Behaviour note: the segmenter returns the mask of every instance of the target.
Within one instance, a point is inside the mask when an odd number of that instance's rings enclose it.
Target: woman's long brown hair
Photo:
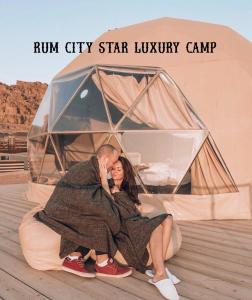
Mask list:
[[[120,156],[118,159],[122,164],[123,169],[124,173],[124,177],[122,183],[121,188],[125,190],[128,194],[131,200],[135,203],[139,205],[141,204],[140,200],[138,198],[138,192],[137,185],[135,179],[133,168],[131,164],[127,158]]]

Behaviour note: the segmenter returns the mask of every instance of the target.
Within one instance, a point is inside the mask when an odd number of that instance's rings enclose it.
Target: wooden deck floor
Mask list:
[[[0,299],[74,299],[90,300],[88,299],[120,300],[149,299],[154,300],[163,299],[155,288],[146,282],[148,277],[135,271],[133,276],[122,279],[86,279],[61,271],[38,271],[30,268],[23,257],[18,238],[18,227],[22,217],[29,209],[36,205],[26,201],[24,196],[25,184],[17,184],[0,186]],[[179,221],[183,237],[182,247],[176,256],[168,261],[169,268],[183,281],[176,286],[181,300],[189,299],[202,300],[227,300],[233,299],[252,300],[252,220],[226,220],[224,221]]]

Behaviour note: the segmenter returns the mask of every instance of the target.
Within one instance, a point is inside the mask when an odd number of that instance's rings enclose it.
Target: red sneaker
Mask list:
[[[84,265],[84,261],[82,257],[80,256],[78,259],[70,260],[67,256],[64,261],[62,269],[65,271],[78,275],[83,277],[87,277],[91,278],[95,277],[95,273],[91,273],[86,270]]]
[[[101,267],[96,264],[95,263],[96,274],[97,276],[101,276],[112,277],[120,278],[128,276],[132,274],[132,269],[129,267],[120,267],[111,257],[108,261],[107,265],[103,267]]]

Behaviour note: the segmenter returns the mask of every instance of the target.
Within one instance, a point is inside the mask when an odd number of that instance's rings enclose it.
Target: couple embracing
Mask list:
[[[172,214],[164,213],[152,218],[141,215],[141,204],[138,198],[138,191],[132,166],[128,160],[124,157],[109,143],[101,146],[90,160],[77,163],[63,176],[56,186],[44,209],[36,213],[34,217],[48,226],[56,232],[61,235],[60,258],[64,258],[63,265],[63,270],[85,277],[105,276],[119,278],[130,276],[134,269],[151,277],[148,282],[154,285],[166,299],[180,299],[174,285],[181,281],[165,267],[164,261],[170,240],[173,221]],[[96,261],[94,265],[94,272],[90,272],[86,267],[84,258],[91,249],[95,250],[96,256]],[[126,261],[128,266],[121,266],[114,258],[118,249]],[[147,264],[150,254],[152,259],[152,269],[148,269]],[[109,171],[112,179],[106,179]]]

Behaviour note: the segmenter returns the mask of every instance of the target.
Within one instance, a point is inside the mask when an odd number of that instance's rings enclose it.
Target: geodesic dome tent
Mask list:
[[[251,54],[252,44],[238,33],[228,27],[221,25],[189,20],[177,19],[165,17],[160,19],[152,20],[141,23],[106,31],[93,42],[91,54],[86,50],[58,72],[53,81],[63,78],[87,68],[91,65],[121,65],[148,66],[146,67],[157,66],[169,73],[181,89],[204,122],[211,133],[206,140],[212,146],[200,154],[200,160],[194,160],[182,183],[183,190],[189,191],[190,185],[185,183],[191,181],[193,194],[179,194],[180,188],[173,194],[152,194],[148,199],[146,194],[140,194],[161,209],[172,212],[176,219],[192,220],[215,219],[251,219],[252,213],[252,199],[251,195],[252,179],[251,157],[252,145],[252,120],[251,116],[252,112],[251,100],[252,94],[251,84],[252,64]],[[197,186],[204,193],[206,182],[212,175],[212,181],[216,178],[214,173],[205,172],[208,178],[199,176],[204,179],[197,183],[194,174],[202,174],[201,169],[208,170],[207,165],[213,163],[212,159],[204,160],[206,164],[203,164],[203,154],[210,153],[212,147],[216,149],[212,136],[216,142],[240,191],[230,193],[195,195]],[[180,41],[180,46],[178,53],[165,53],[161,54],[145,53],[134,53],[135,41],[149,41],[153,42],[168,41]],[[54,185],[36,183],[36,174],[32,182],[28,182],[27,197],[31,200],[40,202],[42,198],[47,199],[54,189]],[[189,41],[216,41],[217,47],[213,53],[201,53],[193,54],[187,53],[185,45]],[[128,53],[99,53],[99,42],[111,41],[120,43],[122,39],[128,43]],[[62,171],[56,157],[57,171],[58,177]],[[46,165],[50,166],[48,161],[51,153],[47,153]],[[68,156],[73,154],[73,147],[68,152]],[[36,158],[38,168],[41,160]],[[49,138],[49,146],[52,150],[52,143]],[[57,180],[50,178],[49,183]],[[67,145],[66,150],[74,146]],[[148,179],[153,170],[149,170]],[[46,176],[40,180],[47,181]],[[221,159],[221,165],[226,165]],[[41,148],[38,153],[42,156]],[[51,169],[52,174],[57,174]],[[42,126],[42,120],[38,126]]]
[[[133,166],[140,193],[148,195],[187,194],[201,195],[237,192],[237,188],[227,167],[210,133],[172,78],[162,68],[154,67],[99,65],[94,65],[52,80],[39,107],[28,136],[28,149],[32,182],[42,184],[55,185],[61,177],[71,166],[80,161],[89,159],[95,153],[99,146],[105,143],[110,143],[120,150],[131,162]]]

